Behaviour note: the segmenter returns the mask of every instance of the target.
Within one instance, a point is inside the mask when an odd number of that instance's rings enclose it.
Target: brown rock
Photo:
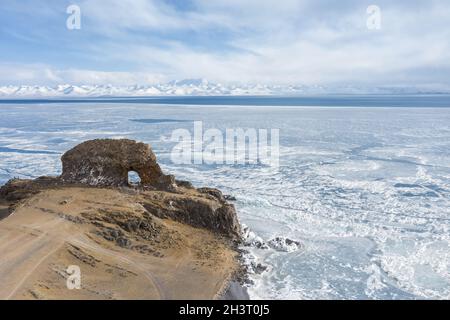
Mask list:
[[[146,194],[142,205],[152,214],[160,218],[169,219],[187,224],[196,227],[204,228],[232,239],[238,241],[240,240],[241,230],[234,205],[226,202],[226,200],[212,196],[208,193],[200,192],[198,194],[192,193],[188,195],[182,194],[166,194],[162,197],[158,194]],[[218,196],[220,191],[213,189],[208,189],[209,192],[215,190],[214,194]]]
[[[218,200],[222,202],[225,200],[223,195],[221,191],[217,189],[213,188],[210,188],[204,187],[202,188],[198,188],[197,190],[201,193],[209,195]]]
[[[158,189],[172,189],[176,188],[174,176],[164,175],[160,167],[157,163],[155,156],[149,145],[126,139],[115,140],[109,139],[88,140],[65,153],[62,157],[62,161],[63,171],[61,177],[62,181],[66,183],[79,183],[94,186],[124,186],[128,184],[128,173],[133,170],[139,175],[142,185],[152,186]]]
[[[134,171],[140,175],[142,188],[136,192],[136,196],[142,199],[141,203],[150,214],[162,219],[169,219],[196,227],[209,230],[233,240],[239,241],[241,232],[240,226],[234,206],[227,202],[221,191],[211,188],[205,188],[195,189],[188,181],[176,181],[173,176],[163,174],[149,145],[125,139],[119,140],[104,139],[87,141],[66,152],[62,157],[63,171],[61,177],[43,177],[33,180],[27,180],[13,179],[0,188],[0,201],[12,206],[46,189],[84,185],[95,187],[118,187],[128,185],[128,171]],[[119,225],[122,230],[138,234],[145,238],[150,236],[155,232],[150,220],[134,219],[121,217],[121,213],[109,212],[103,215],[108,223]],[[119,237],[123,236],[116,230],[106,228],[103,233],[104,238],[115,240],[122,246],[132,245]],[[129,189],[124,187],[124,192]],[[68,203],[59,203],[63,205]]]

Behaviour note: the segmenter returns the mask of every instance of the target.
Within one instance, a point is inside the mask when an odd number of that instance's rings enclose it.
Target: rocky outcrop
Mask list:
[[[146,198],[156,194],[170,196],[172,192],[127,188],[103,188],[74,185],[60,185],[42,190],[17,204],[12,214],[1,220],[3,200],[0,196],[0,233],[2,248],[0,262],[0,299],[116,300],[145,299],[201,300],[218,298],[241,270],[238,252],[232,242],[214,232],[166,219],[158,218],[140,205]],[[77,266],[82,272],[82,281],[80,290],[66,290],[72,270],[67,266]],[[9,194],[30,183],[30,181],[16,182],[9,185]],[[191,188],[175,195],[188,199],[191,193],[198,194]]]
[[[234,205],[228,203],[224,200],[220,200],[201,193],[191,194],[187,196],[184,194],[164,194],[152,193],[145,197],[142,205],[152,214],[160,218],[169,219],[196,227],[204,228],[213,231],[214,233],[223,235],[236,240],[240,240],[241,230]],[[216,193],[221,193],[217,189]]]
[[[43,189],[50,187],[56,187],[59,183],[59,179],[55,177],[40,177],[34,180],[28,179],[11,179],[4,185],[0,189],[0,200],[2,200],[11,203],[16,203],[22,200],[30,197],[38,193]]]
[[[163,174],[150,147],[146,144],[124,139],[120,140],[103,139],[87,141],[73,148],[62,156],[63,171],[61,177],[43,177],[33,180],[27,180],[13,179],[0,188],[0,201],[6,201],[13,207],[19,202],[32,196],[45,189],[85,185],[89,187],[120,187],[128,185],[128,171],[136,171],[141,179],[141,186],[132,190],[139,198],[138,202],[153,216],[164,219],[169,219],[199,228],[203,228],[235,241],[241,241],[241,229],[234,205],[229,203],[221,191],[211,188],[205,188],[195,189],[188,181],[177,181],[173,176]],[[140,220],[139,225],[144,233],[148,231]],[[126,245],[121,239],[121,244]]]
[[[172,190],[176,188],[174,176],[164,175],[156,160],[156,157],[149,145],[126,139],[115,140],[111,139],[98,139],[84,142],[65,153],[62,157],[62,163],[63,169],[61,177],[62,181],[68,183],[79,183],[94,186],[123,186],[128,185],[128,173],[132,171],[136,172],[140,177],[142,185],[152,186],[158,189],[165,189]]]

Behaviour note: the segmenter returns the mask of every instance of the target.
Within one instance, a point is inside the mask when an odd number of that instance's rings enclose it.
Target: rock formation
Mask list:
[[[125,139],[117,140],[103,139],[84,142],[65,153],[62,157],[63,170],[60,177],[41,177],[34,180],[28,180],[12,179],[0,189],[0,200],[10,203],[12,209],[21,201],[35,195],[43,190],[83,185],[99,188],[106,187],[110,188],[128,186],[128,171],[135,171],[140,175],[141,185],[133,191],[139,194],[138,201],[147,211],[147,213],[156,217],[176,221],[198,228],[206,229],[232,240],[240,241],[241,230],[234,205],[229,203],[219,190],[211,188],[204,188],[196,189],[187,181],[176,181],[173,176],[164,174],[157,162],[154,154],[149,145]]]
[[[241,231],[234,206],[226,201],[219,190],[207,188],[210,190],[215,190],[216,197],[198,190],[192,194],[192,190],[187,198],[184,194],[167,193],[163,194],[159,193],[149,193],[142,202],[143,207],[158,218],[169,219],[196,227],[198,227],[210,230],[217,234],[225,235],[233,239],[240,239]]]
[[[123,186],[128,185],[128,173],[132,171],[136,172],[140,177],[142,185],[152,186],[158,189],[164,189],[173,190],[175,187],[175,180],[173,176],[168,175],[164,175],[156,160],[155,156],[149,145],[126,139],[115,140],[109,139],[98,139],[84,142],[65,153],[62,157],[62,163],[63,169],[61,177],[62,181],[69,183],[79,183],[94,186]]]

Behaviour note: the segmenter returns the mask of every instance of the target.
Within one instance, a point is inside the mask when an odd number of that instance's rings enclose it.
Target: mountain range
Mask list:
[[[369,88],[361,86],[346,85],[348,86],[293,85],[233,84],[222,84],[202,79],[187,79],[171,81],[166,83],[149,85],[116,86],[112,85],[82,85],[64,84],[51,86],[31,85],[18,85],[0,86],[0,98],[6,99],[29,98],[48,98],[119,97],[171,96],[210,96],[233,95],[237,96],[242,95],[294,95],[337,94],[433,94],[450,93],[450,88],[445,88],[441,90],[411,87],[373,87]]]

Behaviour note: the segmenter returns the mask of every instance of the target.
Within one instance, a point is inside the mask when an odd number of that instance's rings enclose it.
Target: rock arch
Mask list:
[[[128,185],[133,186],[140,185],[141,183],[141,179],[139,175],[136,171],[132,170],[128,171]]]
[[[172,189],[176,188],[174,176],[168,175],[164,175],[156,160],[156,157],[148,144],[140,143],[133,140],[125,139],[113,140],[115,139],[97,139],[84,142],[78,145],[65,153],[62,157],[62,167],[61,181],[68,183],[79,183],[94,186],[123,186],[128,185],[128,172],[135,171],[139,176],[141,180],[141,185],[154,187],[158,189]]]

